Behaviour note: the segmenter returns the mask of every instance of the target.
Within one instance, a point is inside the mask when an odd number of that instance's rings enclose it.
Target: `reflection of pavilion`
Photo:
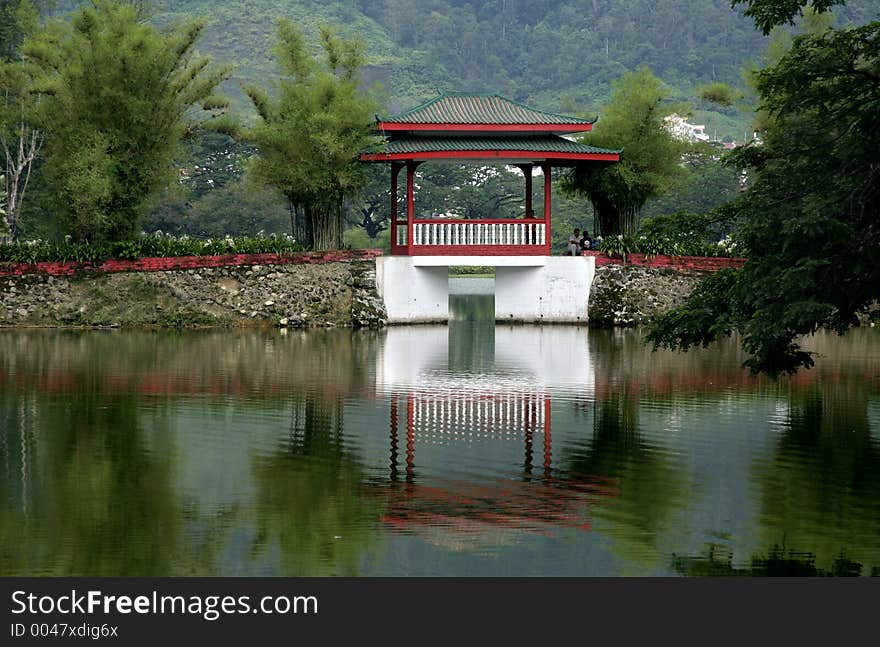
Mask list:
[[[468,349],[482,356],[468,363],[478,371],[461,370],[460,344],[470,344],[475,331],[443,327],[389,328],[377,370],[377,390],[390,398],[390,493],[384,521],[400,532],[418,532],[433,541],[459,546],[467,538],[501,541],[504,533],[528,531],[543,532],[562,527],[590,529],[589,508],[598,500],[616,495],[616,484],[593,478],[578,479],[554,475],[552,454],[551,405],[554,390],[562,388],[588,398],[594,382],[586,346],[586,330],[577,328],[496,327],[492,344],[486,338]],[[453,478],[437,474],[436,462],[446,451],[476,460],[480,451],[489,451],[495,462],[492,476]],[[501,476],[497,474],[499,455],[503,459]]]
[[[533,465],[533,447],[536,435],[542,438],[544,479],[551,479],[552,463],[550,413],[550,397],[548,393],[508,392],[496,393],[486,390],[473,390],[469,392],[436,390],[430,392],[413,390],[406,394],[405,413],[406,450],[405,460],[407,481],[413,481],[416,443],[438,445],[458,442],[513,441],[521,438],[523,443],[525,474],[531,474]],[[398,395],[391,395],[391,417],[392,480],[397,479],[397,448],[399,429],[403,426]]]

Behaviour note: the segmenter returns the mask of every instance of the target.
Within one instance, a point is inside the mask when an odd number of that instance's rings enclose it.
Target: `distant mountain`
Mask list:
[[[436,90],[494,91],[548,110],[597,109],[608,95],[611,80],[640,65],[646,65],[677,91],[678,98],[692,99],[697,85],[718,80],[740,85],[742,65],[761,56],[767,41],[739,11],[731,9],[728,0],[297,0],[155,0],[154,22],[165,23],[190,15],[202,16],[210,22],[201,49],[237,66],[231,87],[243,106],[237,86],[245,82],[270,80],[276,70],[271,55],[275,19],[286,16],[312,36],[321,22],[338,25],[345,34],[361,36],[369,54],[368,81],[380,81],[386,90],[388,112],[400,111],[436,94]],[[876,0],[857,0],[837,9],[838,22],[865,22],[878,16]],[[740,133],[749,119],[730,110],[709,121],[707,132]],[[705,110],[696,117],[710,116]]]

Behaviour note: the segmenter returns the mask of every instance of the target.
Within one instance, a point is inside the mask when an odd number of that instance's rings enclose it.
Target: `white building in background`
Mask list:
[[[705,132],[706,125],[697,125],[689,123],[686,119],[675,113],[672,113],[664,119],[666,127],[673,136],[680,140],[691,142],[695,142],[699,141],[706,142],[710,141],[710,137]]]

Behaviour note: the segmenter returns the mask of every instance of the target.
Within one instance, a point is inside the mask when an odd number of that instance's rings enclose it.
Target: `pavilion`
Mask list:
[[[551,255],[551,170],[555,167],[620,161],[620,151],[597,148],[567,139],[563,136],[591,131],[595,120],[588,120],[536,110],[497,95],[466,93],[442,93],[435,98],[402,114],[385,119],[377,118],[377,128],[387,138],[382,149],[361,153],[361,161],[391,164],[392,255],[475,255],[480,256]],[[523,219],[491,219],[472,220],[416,219],[414,211],[415,169],[424,162],[481,163],[502,163],[520,168],[525,178],[525,211]],[[544,180],[543,216],[537,219],[532,208],[532,173],[535,166],[542,168]],[[406,214],[398,213],[398,174],[406,168]]]
[[[587,317],[586,306],[595,266],[592,257],[551,257],[552,168],[590,164],[607,164],[619,161],[621,151],[591,147],[564,136],[592,131],[594,121],[537,110],[495,94],[443,93],[402,114],[384,119],[377,117],[377,128],[384,137],[384,143],[359,155],[362,162],[391,164],[391,256],[377,260],[377,281],[387,309],[389,323],[440,321],[448,319],[448,267],[454,265],[495,266],[496,319],[508,321],[585,322]],[[416,167],[426,162],[465,163],[480,165],[499,163],[520,168],[524,175],[524,212],[520,218],[497,218],[495,213],[479,219],[416,218],[414,197]],[[533,168],[540,167],[544,180],[543,212],[540,218],[534,212],[532,202]],[[406,168],[406,214],[398,210],[398,175]]]

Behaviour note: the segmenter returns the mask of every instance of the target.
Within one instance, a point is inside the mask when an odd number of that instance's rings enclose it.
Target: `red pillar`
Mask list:
[[[406,483],[412,483],[414,479],[414,454],[415,450],[414,443],[414,401],[413,396],[410,392],[407,402],[407,431],[406,454]]]
[[[398,472],[398,422],[397,397],[395,393],[391,398],[390,425],[390,440],[391,444],[390,461],[390,480],[396,483]]]
[[[552,480],[552,455],[551,432],[551,399],[546,395],[544,403],[545,414],[544,423],[544,461],[543,465],[544,469],[544,482],[547,483]]]
[[[413,161],[407,161],[407,252],[409,256],[413,256],[414,233],[413,229],[414,209],[414,173],[416,165]]]
[[[551,256],[551,169],[550,164],[546,163],[541,166],[544,174],[544,215],[546,239],[546,254]]]
[[[402,166],[401,164],[392,162],[391,167],[391,249],[393,255],[403,254],[402,246],[398,244],[397,232],[398,222],[398,206],[397,202],[398,192],[398,175]]]
[[[391,217],[392,222],[396,222],[398,210],[397,200],[398,190],[398,175],[400,168],[399,164],[391,163]]]

